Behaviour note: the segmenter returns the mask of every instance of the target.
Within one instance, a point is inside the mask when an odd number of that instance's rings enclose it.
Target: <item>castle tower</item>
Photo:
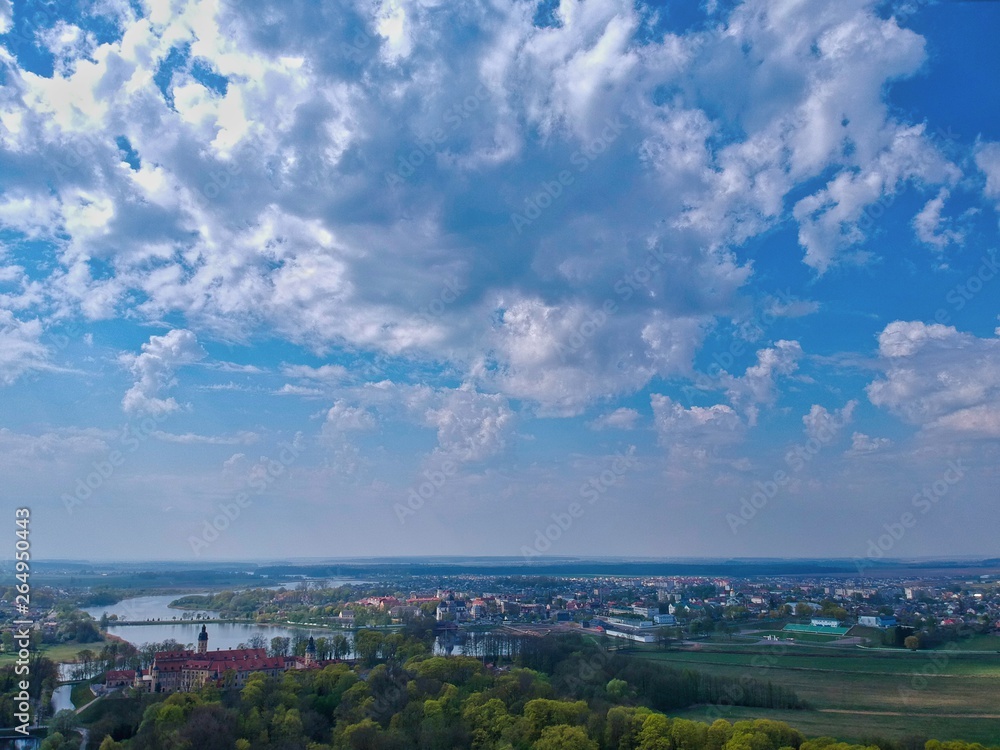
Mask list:
[[[207,652],[208,640],[207,628],[204,624],[198,636],[197,651],[199,654],[203,654]]]
[[[316,660],[317,650],[314,638],[310,635],[305,652],[305,663],[307,666],[313,664]]]

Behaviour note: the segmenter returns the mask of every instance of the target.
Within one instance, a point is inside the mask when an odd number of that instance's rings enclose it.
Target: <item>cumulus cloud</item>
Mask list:
[[[183,329],[174,329],[162,336],[151,335],[149,342],[142,345],[142,351],[139,355],[123,354],[120,360],[130,371],[135,378],[134,384],[125,394],[122,404],[125,413],[164,415],[177,410],[180,406],[173,397],[161,398],[159,394],[172,388],[177,384],[175,373],[178,368],[198,362],[207,355],[193,332]]]
[[[892,440],[888,438],[877,437],[873,437],[861,432],[854,432],[852,435],[852,442],[851,447],[846,453],[849,455],[863,455],[873,453],[884,449],[892,445]]]
[[[374,416],[364,408],[351,406],[339,399],[327,412],[323,429],[341,433],[352,431],[363,431],[372,429],[377,425]]]
[[[588,423],[588,427],[594,430],[616,429],[621,430],[633,430],[640,417],[639,412],[634,409],[622,407],[615,410],[609,413],[601,415]]]
[[[824,189],[797,202],[793,213],[800,225],[799,240],[806,251],[805,262],[819,272],[825,272],[848,249],[861,243],[867,236],[866,232],[885,212],[904,183],[915,180],[918,184],[937,184],[956,181],[960,175],[959,170],[945,159],[925,136],[923,126],[915,126],[895,131],[891,142],[881,154],[862,169],[845,170],[832,179]],[[866,260],[865,254],[855,254],[854,260]]]
[[[854,409],[857,405],[856,401],[850,400],[839,410],[829,411],[824,407],[814,404],[806,415],[802,418],[805,433],[809,439],[817,439],[824,443],[828,442],[840,432],[851,421]]]
[[[746,426],[737,413],[729,406],[722,404],[705,407],[694,406],[686,408],[665,395],[651,394],[651,404],[659,442],[667,449],[669,469],[689,477],[693,468],[704,468],[711,462],[720,460],[723,450],[742,442],[745,436]]]
[[[316,7],[271,3],[261,13],[228,3],[185,0],[123,11],[113,19],[121,36],[99,43],[72,24],[52,25],[42,40],[58,57],[54,76],[41,77],[12,63],[5,79],[0,146],[13,163],[46,167],[5,172],[0,222],[21,237],[49,242],[55,259],[34,297],[91,319],[111,318],[126,308],[145,320],[181,319],[201,336],[245,343],[263,332],[321,353],[336,347],[451,365],[461,378],[537,406],[540,413],[574,415],[601,398],[642,388],[655,376],[683,376],[713,321],[733,315],[753,267],[736,259],[731,248],[787,219],[787,201],[805,183],[835,175],[794,207],[807,264],[823,272],[863,239],[865,208],[913,183],[951,183],[956,173],[919,126],[892,120],[883,100],[887,82],[916,72],[925,58],[923,39],[861,2],[774,7],[752,0],[682,34],[662,27],[657,12],[624,0],[558,4],[554,24],[535,25],[534,9],[522,3],[394,4]],[[572,178],[545,212],[519,233],[509,221],[565,170]],[[619,311],[578,347],[568,344],[610,299]],[[285,375],[302,380],[337,380],[317,368]],[[651,247],[664,248],[644,281]],[[445,278],[462,294],[444,295]]]
[[[63,428],[36,434],[17,433],[7,428],[0,428],[0,460],[7,465],[17,465],[20,469],[29,466],[35,468],[45,465],[71,462],[80,457],[90,458],[107,454],[119,436],[109,431],[105,431],[94,428]]]
[[[514,414],[502,396],[495,394],[484,394],[467,387],[456,389],[443,389],[432,393],[422,389],[412,391],[408,406],[411,410],[422,412],[424,423],[437,431],[439,453],[463,461],[479,461],[502,452],[506,447],[514,426]]]
[[[800,344],[796,341],[778,340],[773,347],[757,350],[757,363],[749,367],[742,376],[734,376],[724,373],[720,378],[731,404],[745,413],[751,426],[756,425],[759,414],[760,406],[773,404],[777,395],[776,384],[779,377],[792,374],[798,367],[798,362],[803,353]]]
[[[938,250],[942,250],[951,244],[961,244],[965,236],[959,231],[947,228],[947,222],[942,216],[944,205],[950,194],[947,189],[942,188],[936,197],[929,200],[913,220],[913,226],[918,239],[922,242],[933,247]]]
[[[975,154],[975,163],[986,178],[984,193],[987,197],[994,199],[1000,199],[1000,143],[994,142],[980,143]]]
[[[343,421],[351,429],[366,429],[374,426],[376,417],[381,422],[397,421],[432,429],[438,441],[432,454],[438,457],[465,462],[477,462],[501,454],[507,448],[516,424],[515,414],[505,397],[499,394],[484,393],[467,384],[454,388],[404,384],[390,381],[383,381],[345,390],[345,397],[337,402],[329,413],[334,421]]]
[[[696,317],[670,318],[653,313],[639,330],[629,314],[618,312],[608,313],[604,307],[593,308],[584,303],[548,305],[537,299],[521,299],[505,307],[491,338],[493,345],[491,358],[480,363],[478,371],[482,380],[508,395],[537,403],[539,415],[578,415],[594,399],[636,390],[645,386],[654,375],[675,375],[690,372],[693,355],[704,335],[706,319]]]
[[[12,311],[0,309],[0,383],[10,385],[26,373],[49,368],[49,350],[41,341],[42,327],[40,320],[23,321],[14,317]]]
[[[886,326],[879,336],[879,348],[881,376],[867,386],[866,391],[872,403],[927,431],[941,431],[967,436],[1000,437],[1000,338],[980,338],[948,326],[911,321],[896,321]]]

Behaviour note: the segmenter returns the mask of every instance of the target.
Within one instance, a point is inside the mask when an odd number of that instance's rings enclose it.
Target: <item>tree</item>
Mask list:
[[[614,678],[609,681],[606,686],[605,689],[609,697],[617,701],[620,701],[627,697],[629,692],[628,683],[624,680]]]
[[[70,750],[75,747],[75,743],[70,741],[59,732],[51,732],[41,744],[40,750]]]
[[[533,750],[598,750],[598,744],[589,738],[584,730],[578,726],[560,725],[547,727],[542,730],[540,738],[532,746]]]
[[[383,634],[376,630],[364,630],[357,633],[355,639],[355,648],[359,656],[364,662],[370,666],[375,664],[383,644]]]
[[[57,732],[65,736],[76,730],[80,723],[74,710],[65,709],[58,712],[49,720],[48,724],[50,733]]]
[[[915,635],[909,635],[904,640],[904,647],[913,651],[919,649],[920,645],[920,639]]]
[[[670,647],[674,641],[673,634],[673,629],[665,626],[664,626],[657,629],[656,637],[657,643],[662,649],[666,649]]]
[[[350,650],[350,642],[347,637],[339,633],[331,637],[330,644],[334,659],[340,659],[346,657]]]
[[[290,638],[286,637],[276,636],[270,640],[270,656],[275,657],[282,657],[287,655],[290,647]]]

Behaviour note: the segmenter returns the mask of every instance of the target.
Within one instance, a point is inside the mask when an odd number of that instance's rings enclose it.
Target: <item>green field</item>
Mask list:
[[[45,644],[39,650],[40,654],[55,662],[67,662],[74,661],[78,653],[83,650],[88,649],[96,653],[100,651],[107,642],[103,640],[86,644],[72,643],[57,644],[53,645]],[[17,658],[15,652],[2,652],[0,656],[0,667],[14,662]]]
[[[633,648],[629,652],[635,657],[736,679],[746,676],[769,681],[794,690],[813,710],[802,712],[746,710],[746,716],[771,717],[786,721],[810,735],[827,734],[852,740],[877,734],[898,739],[920,733],[940,739],[960,739],[1000,745],[1000,656],[934,652],[866,651],[855,648],[816,648],[777,644],[770,646],[742,647],[705,646],[696,650],[658,651],[653,648]]]
[[[718,712],[704,706],[671,713],[671,715],[709,723],[719,717],[732,721],[765,718],[784,722],[799,730],[808,737],[832,736],[845,741],[860,743],[876,738],[883,738],[900,740],[908,737],[960,739],[971,742],[979,742],[988,746],[997,744],[1000,731],[1000,721],[911,716],[898,716],[827,713],[813,710],[801,711],[735,707],[728,707]]]
[[[1000,652],[1000,636],[994,635],[976,635],[954,643],[941,645],[934,650],[951,650],[953,649],[965,651],[983,651]]]

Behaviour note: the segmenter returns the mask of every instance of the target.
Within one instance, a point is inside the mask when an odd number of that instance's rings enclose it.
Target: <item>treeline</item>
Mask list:
[[[289,616],[293,616],[297,611],[311,611],[328,616],[336,613],[352,602],[367,596],[383,596],[392,593],[391,589],[384,586],[370,586],[348,585],[333,587],[323,587],[304,582],[286,589],[265,589],[226,590],[212,595],[192,595],[182,596],[172,602],[170,606],[187,609],[198,609],[218,611],[223,618],[241,618],[261,614],[272,614],[280,609],[290,611]]]
[[[226,590],[213,595],[189,595],[181,597],[171,602],[170,607],[186,609],[198,609],[218,611],[223,618],[237,618],[255,614],[259,609],[273,600],[274,592],[266,589],[250,589],[239,591]]]

